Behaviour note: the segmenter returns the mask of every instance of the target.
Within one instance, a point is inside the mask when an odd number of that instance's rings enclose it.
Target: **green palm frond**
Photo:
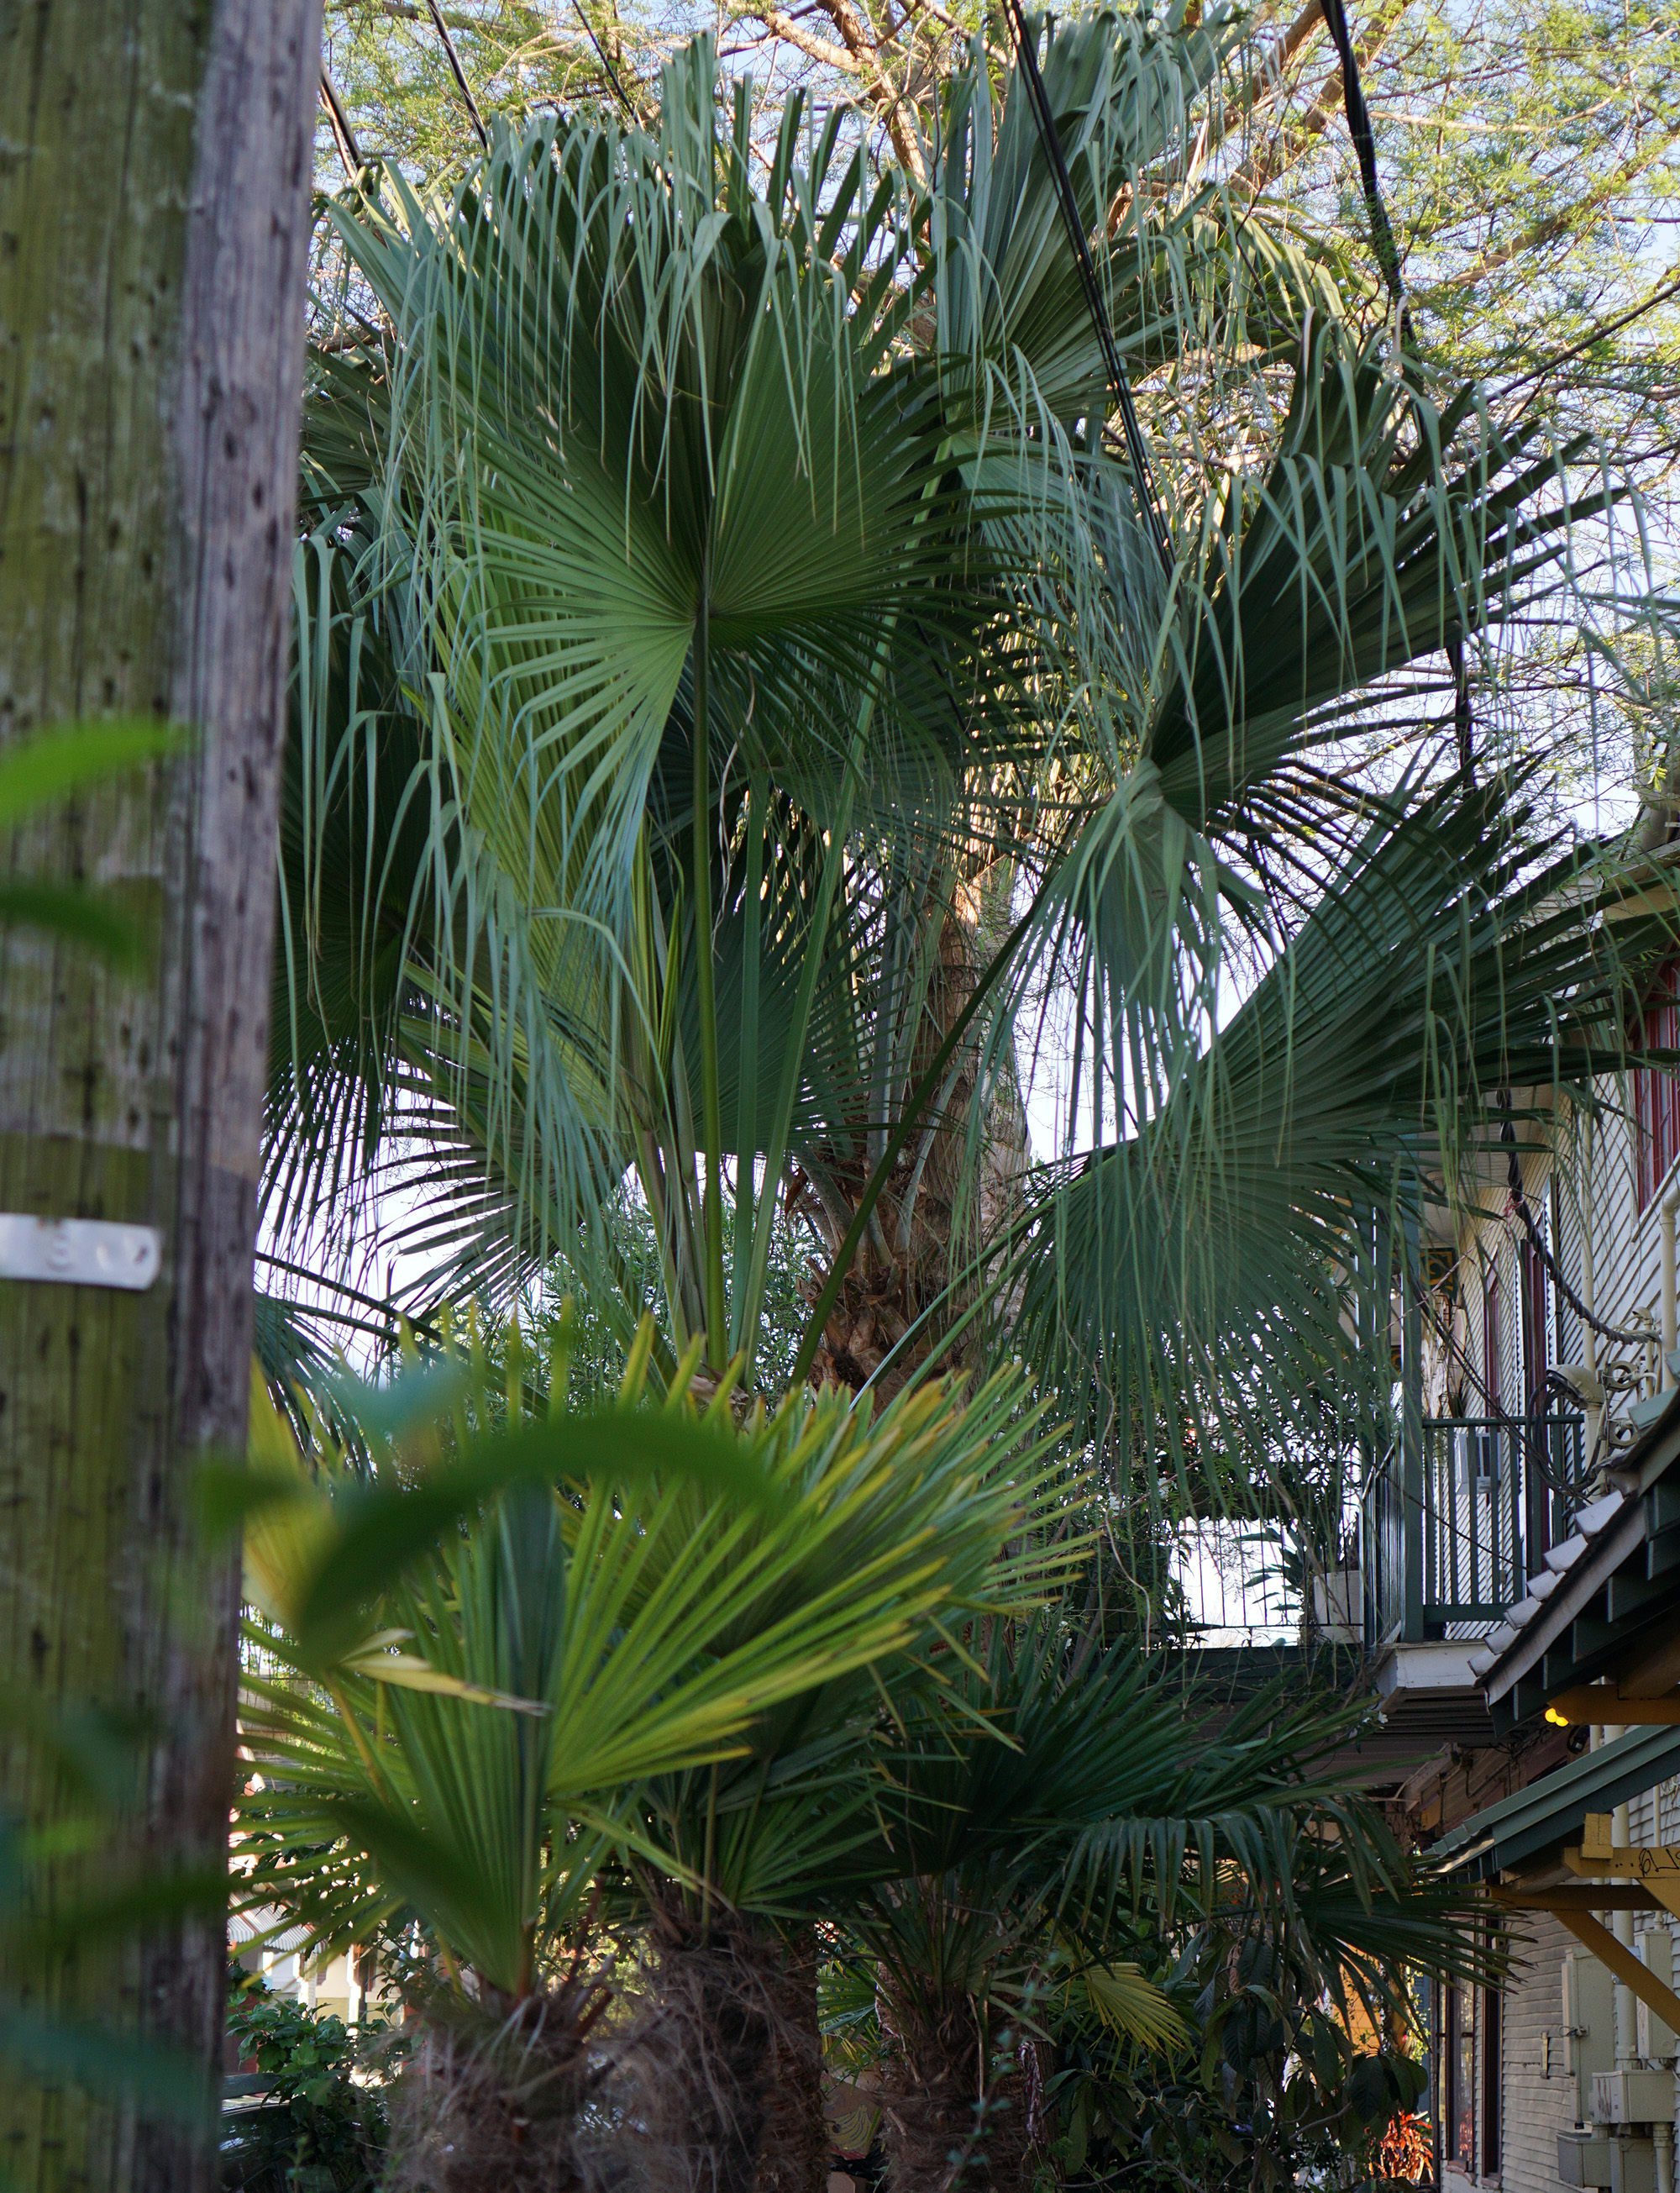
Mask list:
[[[626,1338],[645,1301],[614,1265],[604,1218],[632,1180],[649,1205],[675,1351],[703,1333],[711,1373],[757,1344],[778,1193],[797,1164],[833,1244],[906,1234],[927,1153],[952,1132],[980,1139],[1030,993],[1064,984],[1075,1016],[1071,1110],[1089,1102],[1098,1154],[1027,1182],[1026,1206],[957,1288],[994,1293],[1056,1375],[1103,1376],[1113,1426],[1186,1449],[1192,1413],[1225,1445],[1300,1413],[1340,1376],[1335,1234],[1348,1197],[1392,1201],[1428,1131],[1462,1131],[1487,1092],[1503,973],[1436,973],[1475,891],[1474,945],[1527,920],[1520,801],[1489,790],[1474,891],[1426,858],[1434,806],[1412,817],[1413,880],[1395,882],[1397,793],[1365,817],[1311,777],[1317,751],[1394,678],[1546,594],[1582,503],[1531,421],[1495,430],[1469,394],[1439,407],[1347,329],[1323,271],[1199,186],[1188,120],[1243,63],[1234,18],[1147,26],[1100,13],[1055,28],[1044,63],[1123,348],[1146,372],[1191,348],[1272,419],[1254,460],[1163,448],[1178,564],[1166,575],[1138,525],[1136,485],[1102,443],[1095,348],[1041,152],[1011,78],[994,101],[982,53],[954,80],[928,190],[869,180],[833,116],[813,144],[790,101],[769,176],[754,182],[745,92],[723,127],[705,40],[668,69],[656,128],[549,124],[496,144],[447,205],[424,206],[396,180],[332,215],[384,331],[315,360],[306,426],[295,758],[290,764],[268,1205],[299,1230],[398,1183],[436,1291],[506,1292],[557,1251],[608,1296]],[[988,1045],[963,1119],[945,1117],[967,1055],[927,1073],[929,968],[974,846],[1042,888],[1021,942],[986,971],[973,1034]],[[1426,994],[1341,1061],[1304,971],[1352,899],[1393,948],[1422,953]],[[1241,948],[1277,961],[1254,1004],[1214,1039]],[[1380,981],[1345,938],[1326,953],[1359,1022]],[[1570,966],[1566,908],[1547,965]]]
[[[847,1589],[863,1589],[883,1563],[928,1562],[943,1582],[940,1616],[886,1667],[849,1672],[838,1664],[822,1681],[756,1718],[740,1756],[699,1772],[650,1779],[637,1797],[649,1838],[734,1910],[783,1919],[809,1919],[821,1911],[836,1873],[878,1851],[876,1783],[883,1768],[890,1776],[877,1726],[884,1699],[900,1714],[923,1692],[943,1692],[953,1635],[980,1615],[997,1622],[1038,1605],[1086,1556],[1089,1542],[1070,1525],[1069,1499],[1077,1494],[1054,1440],[1038,1440],[1039,1408],[1025,1409],[1015,1375],[990,1379],[959,1411],[949,1390],[934,1383],[903,1394],[880,1413],[831,1392],[807,1409],[786,1402],[769,1429],[786,1456],[772,1471],[776,1480],[844,1506],[847,1524],[798,1585],[802,1597],[822,1591],[830,1578]],[[779,1618],[780,1601],[769,1588],[747,1619],[756,1625]],[[1013,1487],[1011,1519],[1000,1515],[998,1495]]]
[[[876,1807],[899,1872],[871,1886],[867,1852],[837,1867],[835,1897],[854,1867],[849,1920],[864,1951],[889,1972],[899,2003],[996,2001],[1031,2024],[1046,1989],[1104,1973],[1158,2047],[1183,2036],[1171,2006],[1143,1978],[1129,1992],[1120,1969],[1142,1944],[1190,1971],[1243,1941],[1265,1942],[1300,1975],[1304,1999],[1360,2000],[1378,2014],[1402,2001],[1408,1965],[1478,1980],[1498,1968],[1500,1948],[1481,1931],[1471,1898],[1431,1881],[1398,1848],[1379,1809],[1357,1789],[1344,1752],[1366,1709],[1269,1691],[1233,1712],[1172,1682],[1131,1644],[1085,1653],[1051,1620],[991,1645],[971,1694],[984,1716],[964,1721],[936,1705],[912,1715]]]
[[[1069,1996],[1082,1998],[1101,2026],[1117,2038],[1148,2052],[1163,2053],[1182,2044],[1189,2035],[1185,2021],[1164,1991],[1130,1961],[1078,1961],[1065,1984]]]
[[[457,1458],[424,1465],[428,1434],[406,1450],[407,1489],[346,1490],[257,1509],[250,1528],[261,1600],[290,1626],[258,1626],[253,1643],[292,1672],[249,1676],[243,1730],[263,1781],[241,1807],[249,1902],[278,1901],[331,1943],[363,1933],[404,1903],[420,1910],[459,1957],[500,1988],[519,1992],[612,1850],[679,1874],[689,1861],[636,1821],[639,1785],[716,1763],[765,1759],[778,1714],[816,1694],[874,1694],[869,1673],[976,1604],[1003,1609],[1043,1594],[1079,1548],[1046,1541],[1061,1475],[1011,1381],[993,1381],[966,1414],[946,1392],[907,1394],[871,1425],[867,1411],[801,1397],[733,1432],[725,1389],[697,1419],[689,1392],[692,1354],[661,1411],[626,1404],[597,1417],[454,1434]],[[763,1488],[757,1501],[718,1489],[710,1446],[734,1446]],[[809,1798],[814,1761],[809,1742],[771,1765]],[[475,1514],[450,1487],[473,1470],[485,1493]],[[657,1430],[650,1463],[615,1436]],[[399,1582],[411,1507],[423,1526]],[[630,1389],[640,1391],[650,1336],[644,1332]],[[330,1575],[344,1615],[317,1605]],[[384,1563],[344,1560],[352,1538]],[[510,1479],[507,1451],[521,1441],[519,1476]]]
[[[1227,1023],[1161,1079],[1134,1132],[1029,1182],[1020,1259],[1020,1337],[1081,1377],[1100,1364],[1102,1406],[1123,1473],[1131,1439],[1165,1436],[1183,1469],[1190,1454],[1215,1479],[1225,1442],[1252,1455],[1326,1393],[1360,1403],[1362,1366],[1340,1321],[1358,1266],[1359,1228],[1378,1212],[1401,1225],[1429,1192],[1452,1200],[1481,1141],[1495,1134],[1496,1092],[1532,1089],[1593,1107],[1592,1075],[1621,1067],[1622,1007],[1665,940],[1660,919],[1607,927],[1593,917],[1595,870],[1581,850],[1531,834],[1522,807],[1505,811],[1506,791],[1452,786],[1373,821],[1306,921]]]
[[[1152,705],[1144,752],[1160,770],[1163,792],[1192,827],[1235,848],[1269,816],[1266,793],[1289,759],[1340,733],[1349,701],[1400,667],[1437,656],[1450,637],[1489,634],[1521,603],[1532,615],[1539,591],[1567,553],[1571,529],[1604,507],[1604,493],[1569,498],[1569,468],[1583,449],[1551,447],[1539,416],[1500,431],[1467,387],[1440,410],[1333,320],[1303,331],[1288,415],[1265,475],[1234,473],[1203,520],[1201,584],[1186,593],[1166,677]]]

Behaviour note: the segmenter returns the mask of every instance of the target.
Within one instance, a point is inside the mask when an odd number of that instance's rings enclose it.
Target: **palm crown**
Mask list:
[[[1538,864],[1509,785],[1348,799],[1315,762],[1374,685],[1533,599],[1567,540],[1560,454],[1457,398],[1443,410],[1335,318],[1327,283],[1283,242],[1183,185],[1185,130],[1230,49],[1220,27],[1155,31],[1100,14],[1054,31],[1044,62],[1122,346],[1136,364],[1214,352],[1237,324],[1288,402],[1265,465],[1163,464],[1175,556],[1165,570],[1139,517],[1142,489],[1100,432],[1101,362],[1041,154],[1011,77],[994,112],[983,53],[956,82],[925,190],[844,152],[837,115],[809,143],[791,101],[768,175],[750,157],[746,85],[723,131],[705,40],[667,68],[656,130],[550,123],[495,145],[446,208],[422,207],[395,177],[331,214],[373,316],[317,361],[305,440],[306,505],[271,1151],[271,1206],[302,1222],[344,1181],[342,1153],[420,1168],[423,1238],[482,1284],[558,1252],[588,1265],[628,1337],[646,1297],[604,1217],[631,1176],[653,1217],[665,1371],[699,1333],[714,1376],[739,1351],[752,1379],[779,1193],[796,1180],[828,1263],[798,1358],[858,1378],[894,1343],[910,1364],[988,1293],[1052,1335],[1052,1356],[1181,1446],[1186,1406],[1243,1409],[1257,1361],[1283,1394],[1311,1391],[1339,1348],[1338,1230],[1454,1158],[1506,1067],[1506,1011],[1522,999],[1531,1079],[1565,1072],[1543,990],[1599,1015],[1624,978],[1601,928],[1555,913],[1571,856]],[[982,1142],[1036,977],[1071,1000],[1074,1107],[1091,1104],[1093,1158],[1028,1171],[1003,1209],[965,1205],[962,1165]],[[1423,989],[1374,1051],[1351,1035],[1397,938],[1425,943]],[[1238,938],[1267,971],[1226,1028],[1215,1026]],[[978,877],[1002,878],[998,949],[981,949],[973,910]],[[1240,409],[1227,374],[1209,415]]]

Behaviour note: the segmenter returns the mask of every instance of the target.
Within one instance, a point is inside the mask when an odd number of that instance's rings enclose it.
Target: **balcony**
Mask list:
[[[1570,1515],[1587,1499],[1585,1419],[1560,1412],[1520,1420],[1505,1417],[1421,1419],[1419,1436],[1390,1450],[1368,1479],[1361,1503],[1360,1561],[1366,1650],[1390,1644],[1471,1637],[1493,1628],[1525,1593],[1528,1579],[1541,1567],[1546,1550],[1565,1537]]]

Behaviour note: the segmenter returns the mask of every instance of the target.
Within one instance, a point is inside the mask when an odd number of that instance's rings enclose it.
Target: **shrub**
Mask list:
[[[222,2183],[246,2193],[374,2193],[386,2144],[388,2126],[381,2086],[403,2043],[383,2022],[349,2029],[340,2018],[273,1992],[260,1977],[237,1971],[231,1984],[227,2029],[238,2049],[242,2066],[252,2064],[265,2083],[260,2102],[224,2123]]]

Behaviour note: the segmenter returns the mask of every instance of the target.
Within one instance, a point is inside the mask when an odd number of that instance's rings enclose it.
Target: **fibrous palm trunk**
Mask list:
[[[485,1987],[477,2007],[447,1999],[420,2017],[418,2045],[392,2089],[391,2146],[380,2182],[389,2193],[579,2193],[591,2181],[577,2127],[585,2103],[605,2076],[605,2064],[591,2061],[590,2036],[611,1999],[611,1985],[586,1978],[571,1978],[514,2003]]]
[[[775,2007],[764,2124],[753,2193],[825,2193],[828,2175],[829,2144],[824,2101],[817,1988],[819,1951],[814,1932],[805,1929],[782,1948],[779,1964],[766,1978]]]
[[[0,1209],[48,1218],[105,1218],[157,1228],[163,1271],[147,1291],[9,1280],[0,1308],[0,1487],[8,1535],[0,1574],[0,1685],[43,1715],[94,1705],[144,1732],[137,1800],[120,1840],[135,1864],[219,1867],[225,1853],[237,1664],[237,1553],[201,1535],[191,1491],[200,1456],[243,1448],[250,1357],[250,1281],[272,919],[277,781],[283,728],[320,0],[3,0],[0,21],[0,741],[101,715],[177,720],[191,735],[179,756],[94,793],[14,840],[6,863],[14,875],[110,887],[151,949],[145,974],[121,979],[78,951],[13,930],[0,945]],[[220,2059],[225,1950],[220,1914],[207,1911],[89,1973],[61,1958],[11,1975],[31,2007],[120,2018],[196,2056],[209,2082]],[[39,2087],[13,2087],[0,2103],[0,2150],[18,2186],[151,2187],[189,2193],[213,2180],[211,2139]],[[9,1803],[37,1824],[55,1801],[46,1771],[14,1754],[3,1763]]]
[[[643,2094],[634,2112],[645,2128],[650,2156],[641,2175],[661,2193],[814,2193],[826,2180],[826,2144],[822,2116],[814,1954],[790,1951],[773,1927],[749,1917],[717,1910],[702,1921],[673,1898],[656,1913],[651,1932],[654,1961],[650,2003],[638,2047]]]
[[[889,2052],[882,2073],[883,2129],[890,2193],[959,2193],[959,2189],[987,2189],[987,2193],[1031,2193],[1034,2175],[1032,2125],[1028,2122],[1029,2081],[1019,2060],[996,2055],[984,2015],[967,1994],[932,1986],[913,1992],[883,1984],[878,2004]]]
[[[975,1247],[1011,1214],[1030,1156],[1025,1111],[1013,1079],[1001,1078],[982,1092],[980,1081],[982,1027],[977,1019],[963,1033],[907,1139],[824,1330],[814,1366],[819,1375],[858,1389],[872,1378],[883,1398],[889,1398],[933,1356],[959,1365],[966,1353],[960,1341],[953,1355],[944,1337],[976,1291],[965,1269]],[[929,1071],[978,988],[990,951],[986,916],[988,900],[1006,897],[1009,870],[1001,866],[956,884],[940,919],[938,949],[919,1007],[920,1021],[911,1056],[911,1085]],[[834,1173],[818,1222],[837,1252],[872,1166],[866,1164]],[[927,1310],[939,1306],[881,1376],[879,1367]],[[976,1102],[984,1102],[977,1161],[970,1146]]]

